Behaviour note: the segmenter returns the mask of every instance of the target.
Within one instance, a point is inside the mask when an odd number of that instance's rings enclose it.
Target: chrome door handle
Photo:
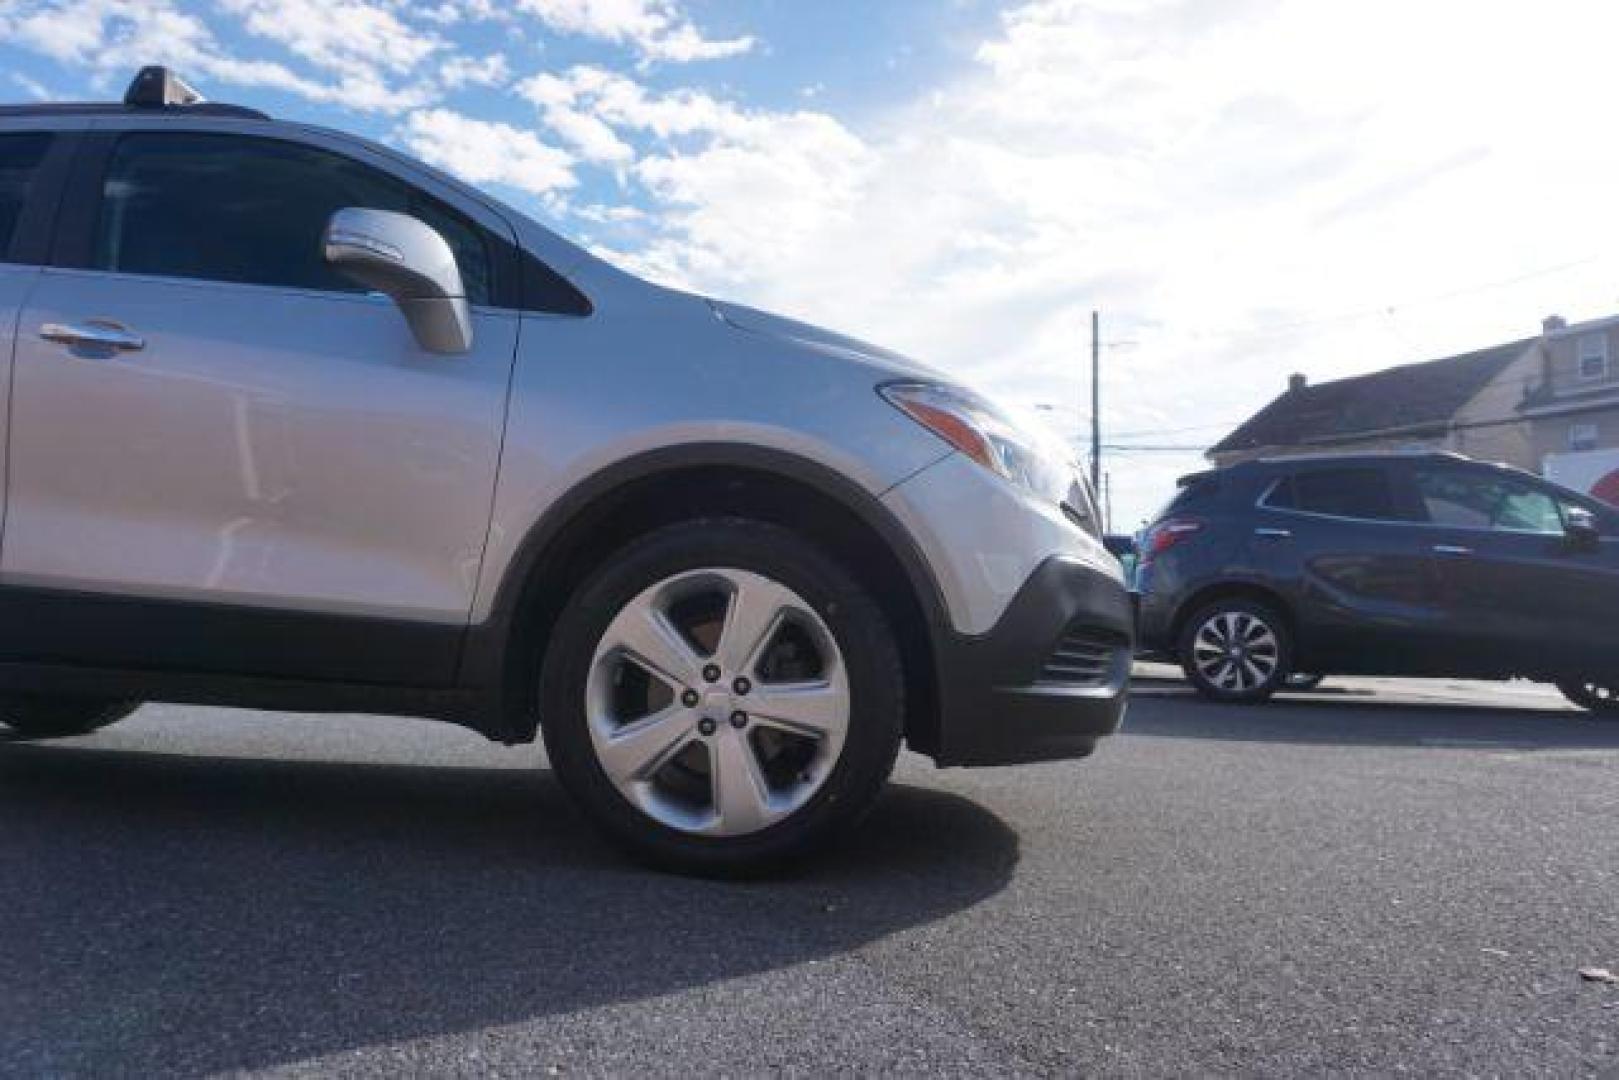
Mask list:
[[[145,339],[114,323],[93,320],[83,323],[70,324],[46,323],[39,328],[39,336],[44,340],[69,346],[92,347],[122,351],[139,350],[145,348]]]
[[[1292,535],[1291,531],[1286,529],[1276,528],[1261,527],[1254,530],[1254,535],[1261,538],[1274,540],[1291,539]]]
[[[1456,556],[1468,556],[1473,554],[1473,549],[1464,546],[1445,544],[1437,544],[1432,546],[1432,551],[1437,554]]]

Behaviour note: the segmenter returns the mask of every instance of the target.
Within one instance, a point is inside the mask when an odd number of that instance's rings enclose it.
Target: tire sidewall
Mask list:
[[[1562,681],[1557,684],[1560,691],[1571,703],[1584,710],[1593,717],[1606,720],[1619,720],[1619,699],[1608,700],[1597,697],[1588,692],[1587,685],[1598,680],[1576,679]],[[1603,681],[1600,685],[1610,685]]]
[[[803,852],[859,817],[887,778],[897,753],[903,710],[903,685],[897,649],[881,612],[848,572],[789,529],[744,520],[715,519],[665,527],[635,542],[610,559],[579,588],[558,619],[540,674],[541,732],[557,778],[608,835],[654,863],[668,868],[720,874],[751,873]],[[793,590],[815,610],[830,631],[840,652],[850,685],[850,723],[838,761],[811,800],[786,819],[756,833],[738,837],[699,837],[658,823],[621,795],[601,766],[590,736],[585,708],[585,685],[601,636],[618,612],[648,586],[680,573],[699,568],[731,568],[762,574]]]
[[[1185,677],[1199,693],[1210,700],[1226,703],[1251,703],[1264,701],[1285,688],[1287,678],[1292,669],[1293,644],[1291,631],[1287,623],[1275,609],[1261,602],[1242,599],[1211,602],[1200,609],[1184,624],[1178,644],[1178,654]],[[1237,691],[1220,688],[1204,678],[1194,662],[1193,645],[1198,630],[1213,617],[1221,613],[1244,614],[1262,621],[1271,631],[1277,641],[1278,659],[1276,668],[1267,682],[1253,689]]]

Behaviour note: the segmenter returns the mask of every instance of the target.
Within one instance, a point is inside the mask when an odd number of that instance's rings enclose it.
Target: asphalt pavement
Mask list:
[[[911,756],[858,836],[791,878],[736,886],[653,874],[621,861],[571,811],[534,747],[505,749],[453,728],[403,719],[292,717],[152,705],[95,737],[54,743],[0,742],[0,1075],[265,1073],[307,1075],[940,1072],[1127,1075],[1356,1073],[1597,1074],[1619,1070],[1619,986],[1581,980],[1579,968],[1619,968],[1619,729],[1572,712],[1541,688],[1353,681],[1261,709],[1203,705],[1172,681],[1145,680],[1132,705],[1127,731],[1085,763],[941,773]]]

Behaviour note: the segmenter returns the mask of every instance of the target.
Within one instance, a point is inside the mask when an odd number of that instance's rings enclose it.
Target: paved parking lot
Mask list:
[[[0,742],[0,1074],[262,1071],[279,1073],[921,1071],[1134,1074],[1352,1072],[1599,1073],[1619,1067],[1619,987],[1579,981],[1578,968],[1619,966],[1619,725],[1590,721],[1539,689],[1357,682],[1261,710],[1204,706],[1172,682],[1144,682],[1128,728],[1090,763],[942,774],[911,757],[859,837],[794,879],[738,886],[646,874],[605,851],[567,806],[533,748],[504,750],[446,726],[365,718],[276,718],[155,706],[94,738],[59,744]]]

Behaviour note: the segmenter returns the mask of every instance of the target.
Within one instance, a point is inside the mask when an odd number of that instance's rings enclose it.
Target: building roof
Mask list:
[[[1528,338],[1461,355],[1397,367],[1365,375],[1314,385],[1291,387],[1209,450],[1214,454],[1283,446],[1328,445],[1384,432],[1418,433],[1443,429],[1460,409],[1538,339]]]

